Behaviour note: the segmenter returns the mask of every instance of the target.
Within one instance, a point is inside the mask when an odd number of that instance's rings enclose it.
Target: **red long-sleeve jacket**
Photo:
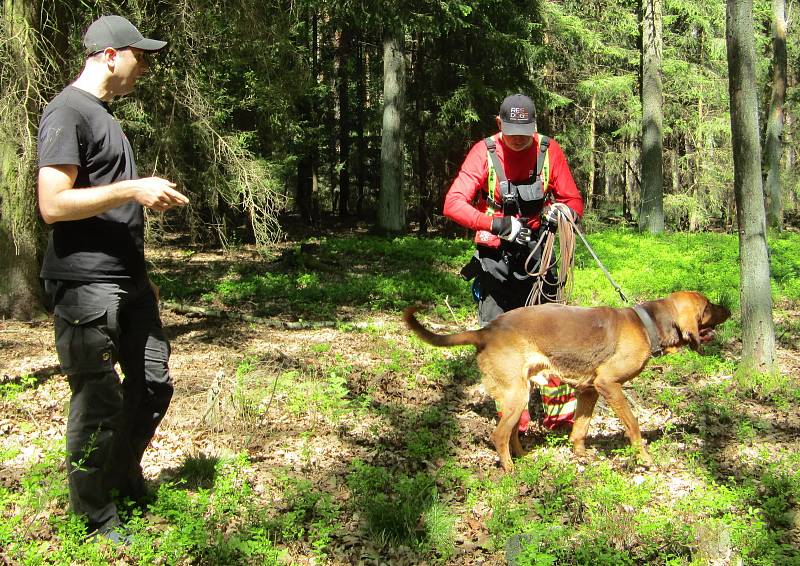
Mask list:
[[[480,140],[471,148],[445,198],[443,214],[465,228],[476,231],[475,241],[480,245],[495,247],[500,246],[500,239],[490,233],[493,218],[502,217],[502,210],[490,211],[488,204],[488,155],[485,140]],[[545,198],[551,195],[554,202],[563,203],[581,217],[583,213],[583,200],[573,178],[562,149],[551,137],[548,150],[550,173]],[[506,147],[502,140],[502,135],[498,133],[494,135],[497,156],[504,169],[505,176],[511,182],[517,184],[527,183],[535,174],[536,164],[539,148],[537,134],[530,148],[517,152]],[[537,213],[527,223],[533,229],[540,227],[540,220]],[[498,179],[493,197],[496,202],[501,202]]]

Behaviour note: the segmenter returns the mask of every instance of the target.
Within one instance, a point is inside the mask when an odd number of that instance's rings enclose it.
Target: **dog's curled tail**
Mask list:
[[[434,333],[424,327],[416,318],[413,314],[420,309],[412,306],[405,309],[403,313],[403,318],[406,324],[421,340],[435,346],[442,347],[447,347],[463,345],[472,345],[476,347],[480,350],[484,346],[482,330],[470,331],[448,335],[442,335]]]

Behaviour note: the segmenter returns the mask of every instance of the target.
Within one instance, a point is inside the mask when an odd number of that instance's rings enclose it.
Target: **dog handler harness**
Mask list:
[[[549,184],[549,161],[547,153],[550,141],[547,136],[537,134],[538,138],[539,149],[537,160],[535,180],[533,183],[517,185],[508,181],[496,152],[496,143],[493,137],[488,137],[484,140],[489,158],[487,162],[488,168],[488,177],[487,182],[489,189],[487,196],[488,205],[486,214],[492,216],[497,209],[502,210],[504,215],[515,214],[523,215],[522,207],[519,201],[532,202],[543,200]],[[496,179],[499,180],[500,194],[499,204],[494,198]],[[515,207],[517,211],[510,211],[511,206]]]

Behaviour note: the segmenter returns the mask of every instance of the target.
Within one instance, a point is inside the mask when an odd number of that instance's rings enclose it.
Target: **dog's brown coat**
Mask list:
[[[550,373],[556,373],[565,381],[576,387],[577,401],[575,420],[570,438],[575,455],[585,455],[585,439],[596,401],[601,393],[624,424],[632,445],[637,448],[644,463],[650,465],[652,461],[643,444],[639,426],[622,391],[622,385],[640,373],[651,356],[651,343],[642,321],[633,308],[580,307],[550,304],[521,308],[507,312],[482,329],[450,335],[438,335],[424,328],[414,316],[417,309],[410,307],[405,310],[404,319],[409,328],[424,341],[436,346],[474,345],[477,349],[477,357],[485,389],[503,409],[502,417],[491,436],[505,471],[513,470],[510,449],[517,455],[524,454],[518,436],[517,423],[530,398],[530,382]],[[710,339],[709,331],[729,317],[731,312],[723,306],[713,304],[699,292],[681,291],[664,298],[641,304],[654,322],[663,350],[670,353],[685,345],[699,351],[702,342]]]

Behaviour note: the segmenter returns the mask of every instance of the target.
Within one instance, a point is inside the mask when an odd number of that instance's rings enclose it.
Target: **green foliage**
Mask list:
[[[429,548],[446,557],[453,552],[453,535],[452,530],[455,519],[439,499],[439,494],[434,477],[422,472],[412,475],[394,472],[382,467],[378,467],[356,460],[352,465],[347,481],[355,499],[359,513],[365,517],[368,531],[383,544],[405,544],[422,549]]]
[[[738,390],[743,394],[747,394],[760,401],[768,401],[785,410],[800,401],[800,385],[778,373],[759,373],[751,370],[739,369],[734,374],[735,382]]]
[[[10,401],[19,396],[19,394],[34,387],[39,384],[39,379],[33,375],[26,374],[21,376],[18,380],[3,381],[0,385],[0,397]]]
[[[670,234],[659,236],[641,236],[627,230],[608,230],[587,236],[587,240],[631,300],[647,300],[660,297],[677,290],[698,290],[716,301],[723,295],[738,302],[738,269],[736,261],[738,247],[735,237],[723,234]],[[583,246],[577,244],[576,252],[575,289],[574,301],[580,304],[621,304],[619,298]]]
[[[472,254],[468,242],[439,239],[421,240],[406,237],[388,240],[382,238],[361,236],[350,238],[320,240],[319,250],[312,255],[300,253],[299,249],[283,257],[283,265],[277,265],[274,273],[257,264],[235,266],[217,283],[212,277],[195,280],[191,291],[167,285],[161,290],[165,296],[177,291],[177,299],[191,294],[203,296],[209,302],[219,301],[233,307],[245,303],[259,304],[255,314],[272,315],[288,310],[296,317],[314,319],[334,317],[339,310],[355,307],[376,311],[401,308],[418,301],[437,303],[437,312],[444,314],[448,310],[437,300],[443,293],[451,298],[451,305],[460,311],[471,306],[470,293],[457,272]],[[158,281],[174,280],[169,274],[162,274]]]
[[[276,564],[280,554],[270,539],[264,512],[258,506],[250,484],[243,476],[248,464],[246,457],[240,455],[229,459],[221,459],[216,462],[212,488],[200,488],[195,493],[179,488],[180,484],[162,483],[159,488],[156,500],[151,507],[151,512],[166,519],[167,524],[156,529],[142,517],[134,517],[127,523],[135,537],[131,553],[143,562],[165,561],[172,564],[188,554],[195,555],[201,562],[216,563],[247,562],[257,560],[262,563]]]
[[[301,540],[305,538],[310,538],[312,547],[320,557],[324,557],[325,552],[331,543],[331,537],[335,530],[340,527],[339,520],[340,510],[338,505],[333,502],[330,494],[320,492],[314,488],[309,480],[289,478],[283,479],[285,496],[284,510],[270,522],[270,531],[274,532],[284,541]]]
[[[635,482],[631,476],[612,469],[607,463],[594,462],[577,474],[573,465],[554,460],[555,452],[539,450],[536,461],[525,459],[517,473],[487,487],[494,514],[487,525],[514,564],[548,565],[553,564],[639,564],[648,563],[687,564],[699,555],[698,537],[729,537],[746,563],[794,563],[798,555],[781,541],[779,534],[770,528],[770,522],[787,528],[787,493],[796,498],[799,477],[792,466],[797,460],[796,455],[784,456],[773,463],[766,463],[757,488],[752,480],[729,487],[710,482],[677,499],[669,496],[670,487],[655,478]],[[526,502],[516,504],[518,492],[526,494]]]
[[[335,424],[349,411],[358,406],[351,397],[348,381],[353,368],[338,355],[332,360],[326,361],[318,366],[312,366],[286,371],[275,378],[276,393],[286,395],[283,404],[285,410],[293,416],[307,416],[312,420],[313,426],[321,426],[324,422]]]

